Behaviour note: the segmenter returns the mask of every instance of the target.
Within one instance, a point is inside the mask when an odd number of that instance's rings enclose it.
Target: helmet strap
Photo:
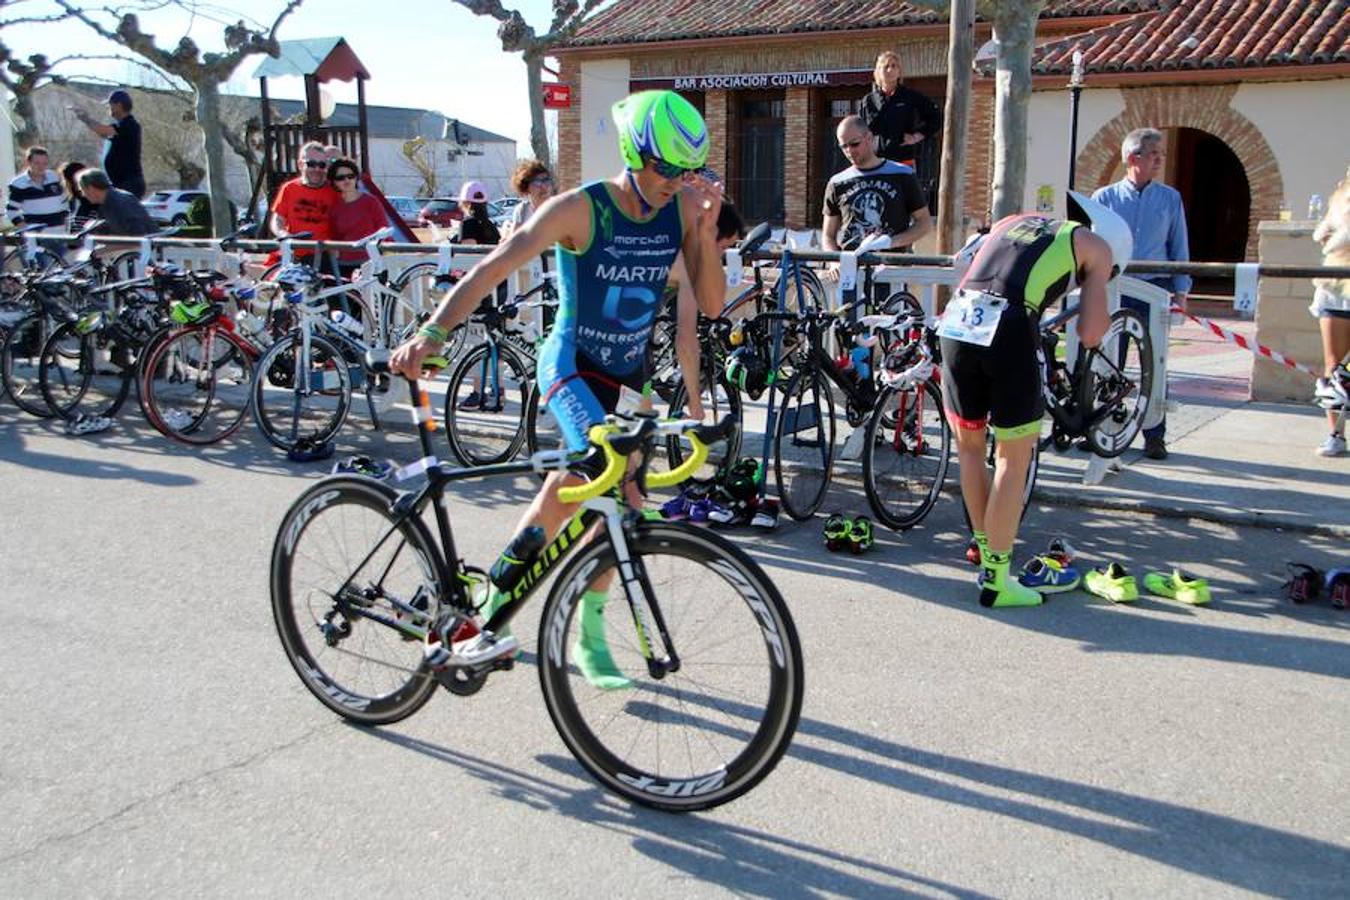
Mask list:
[[[630,168],[626,170],[627,177],[630,185],[639,198],[641,215],[645,216],[649,214],[654,208],[647,200],[636,180],[633,170]]]

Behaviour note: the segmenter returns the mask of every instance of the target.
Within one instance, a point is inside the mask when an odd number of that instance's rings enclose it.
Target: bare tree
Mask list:
[[[176,178],[179,189],[198,188],[206,174],[203,153],[203,140],[200,127],[196,124],[191,94],[179,93],[138,91],[136,102],[137,119],[142,123],[142,154],[147,165],[155,163],[170,170]]]
[[[401,150],[403,156],[410,166],[422,180],[422,184],[418,191],[417,196],[431,197],[436,195],[437,183],[435,148],[423,137],[419,136],[403,143]]]
[[[304,0],[290,0],[265,32],[240,21],[223,27],[226,53],[202,52],[191,38],[184,36],[173,50],[165,50],[156,43],[154,35],[144,32],[135,13],[106,8],[101,14],[118,19],[115,29],[111,29],[68,0],[54,0],[67,15],[79,19],[104,38],[128,49],[191,86],[195,94],[194,116],[202,131],[206,171],[211,198],[212,224],[215,234],[224,234],[231,230],[223,153],[224,140],[221,119],[220,87],[247,57],[261,53],[277,57],[280,49],[275,36],[281,24]],[[145,0],[144,11],[171,4],[196,13],[194,0]]]
[[[1020,211],[1025,191],[1028,109],[1031,92],[1031,64],[1037,20],[1046,0],[977,0],[977,12],[993,24],[993,35],[997,48],[994,69],[996,83],[995,134],[995,162],[992,215],[995,220]],[[953,55],[949,72],[949,104],[954,97],[959,109],[969,110],[971,71],[969,62],[962,64]],[[941,192],[949,193],[964,171],[964,159],[958,154],[948,161],[944,150]],[[917,4],[946,14],[966,3],[944,0],[914,0]],[[955,124],[949,109],[946,121],[948,130]],[[957,29],[952,29],[952,41],[958,39]]]
[[[551,156],[544,115],[542,79],[543,65],[550,49],[572,35],[605,0],[585,0],[584,4],[573,0],[553,0],[553,20],[547,33],[539,36],[518,11],[505,9],[499,0],[453,0],[479,16],[489,16],[499,21],[498,35],[504,51],[521,53],[527,69],[527,87],[531,116],[531,148],[536,159],[548,161]]]

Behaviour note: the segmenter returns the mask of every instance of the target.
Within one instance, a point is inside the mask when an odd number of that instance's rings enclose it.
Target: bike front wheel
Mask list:
[[[215,323],[183,327],[164,334],[146,354],[141,379],[141,404],[147,419],[156,430],[174,440],[193,445],[208,445],[222,440],[234,433],[243,422],[252,401],[254,362],[252,349],[233,332]]]
[[[777,491],[784,511],[793,519],[805,520],[818,510],[828,491],[835,451],[835,426],[834,403],[829,386],[815,368],[807,368],[793,377],[784,389],[775,427],[775,443],[774,468]]]
[[[539,673],[545,701],[560,736],[582,766],[606,788],[637,803],[667,811],[686,812],[718,806],[744,794],[770,773],[786,750],[796,729],[803,695],[803,665],[796,630],[786,605],[768,576],[749,557],[717,535],[675,523],[644,523],[637,528],[628,546],[640,579],[651,592],[653,617],[665,623],[669,644],[655,636],[641,638],[630,612],[612,544],[601,540],[584,549],[558,576],[541,616]],[[627,688],[603,690],[591,685],[574,661],[583,633],[598,617],[584,613],[584,592],[605,591],[604,631],[616,670],[632,682]],[[642,646],[661,645],[674,650],[680,665],[657,678],[650,673]]]
[[[256,423],[266,439],[280,449],[289,451],[303,438],[317,444],[326,442],[336,435],[344,423],[350,408],[352,393],[351,376],[342,353],[330,342],[315,335],[310,337],[309,352],[305,353],[298,335],[294,334],[277,342],[259,362],[253,377],[253,412]]]
[[[274,621],[285,653],[303,684],[319,701],[342,717],[367,725],[389,724],[411,715],[429,700],[438,683],[424,663],[421,638],[437,616],[448,578],[432,539],[417,517],[391,518],[390,508],[396,493],[378,482],[355,476],[341,476],[317,482],[292,505],[282,522],[273,547],[270,584]]]
[[[446,391],[445,412],[446,433],[453,457],[463,466],[482,466],[505,462],[515,456],[526,439],[525,426],[533,380],[531,370],[515,351],[503,344],[483,343],[473,348],[463,356],[450,378]]]

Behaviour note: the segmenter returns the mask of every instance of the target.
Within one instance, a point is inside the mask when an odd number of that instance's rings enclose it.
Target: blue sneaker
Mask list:
[[[1042,594],[1059,593],[1073,590],[1080,584],[1080,576],[1076,569],[1055,557],[1047,555],[1032,557],[1024,566],[1018,578],[1019,583]]]

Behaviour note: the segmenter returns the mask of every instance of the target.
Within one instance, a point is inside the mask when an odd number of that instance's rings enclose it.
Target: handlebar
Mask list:
[[[672,486],[689,479],[707,459],[710,444],[727,437],[736,426],[733,418],[729,414],[716,424],[706,426],[690,420],[672,420],[662,421],[649,417],[641,417],[636,426],[625,431],[620,424],[613,421],[591,427],[588,435],[589,441],[604,453],[606,468],[599,477],[586,484],[561,488],[558,493],[559,501],[570,504],[578,504],[602,495],[615,487],[622,479],[627,469],[627,457],[656,435],[674,435],[688,437],[692,450],[690,457],[670,472],[646,474],[647,486],[659,488]]]

